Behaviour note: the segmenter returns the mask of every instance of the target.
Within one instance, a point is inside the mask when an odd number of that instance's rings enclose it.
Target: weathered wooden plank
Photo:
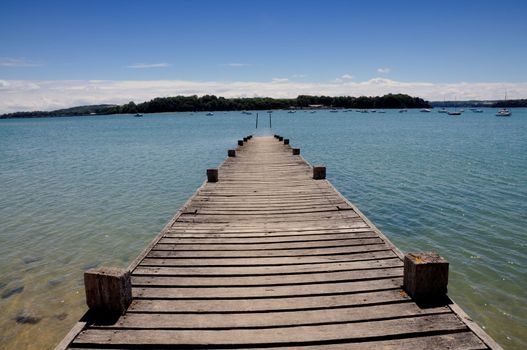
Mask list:
[[[378,237],[375,233],[371,232],[345,233],[309,234],[310,235],[292,235],[280,236],[268,234],[267,236],[246,236],[219,234],[210,234],[206,236],[196,236],[180,233],[164,235],[163,242],[166,243],[181,243],[194,244],[217,243],[239,244],[242,243],[279,243],[292,242],[315,241],[340,240],[347,239],[377,238]]]
[[[199,256],[172,256],[168,258],[156,258],[149,256],[142,261],[140,266],[232,266],[245,266],[249,267],[254,266],[293,265],[317,264],[347,262],[365,260],[371,260],[383,258],[394,258],[395,256],[385,245],[378,245],[376,246],[358,247],[361,251],[355,253],[332,255],[284,256],[241,256],[227,255],[205,256],[206,252],[199,252],[203,254]],[[367,251],[366,247],[374,247]]]
[[[372,245],[368,246],[360,246],[342,247],[316,248],[285,250],[263,250],[243,251],[239,250],[223,251],[214,250],[204,251],[180,251],[158,250],[151,250],[147,258],[239,258],[280,257],[296,257],[319,256],[342,255],[348,255],[348,261],[359,260],[364,260],[383,259],[389,257],[397,257],[392,251],[386,249],[386,245]]]
[[[282,312],[252,313],[194,314],[147,314],[131,313],[121,318],[116,324],[109,326],[111,328],[164,329],[186,329],[251,328],[310,325],[329,323],[344,323],[405,317],[449,313],[450,309],[447,306],[421,309],[415,303],[407,302],[403,303],[387,304],[361,307],[331,308],[320,310],[305,310]]]
[[[232,287],[195,287],[191,288],[173,287],[168,288],[150,287],[137,287],[133,289],[133,294],[134,298],[152,298],[165,299],[172,298],[184,299],[215,298],[261,298],[303,296],[315,295],[334,294],[351,293],[400,288],[402,281],[400,278],[389,278],[364,281],[358,281],[337,283],[333,282],[331,283],[276,286]]]
[[[292,274],[335,271],[362,270],[382,268],[403,267],[402,262],[395,257],[390,259],[350,262],[344,262],[317,264],[297,265],[271,266],[253,266],[249,269],[246,267],[185,267],[150,267],[138,266],[133,274],[166,275],[176,276],[183,275],[207,275],[226,276],[249,275],[267,275]]]
[[[133,286],[182,286],[186,287],[197,286],[245,286],[298,284],[364,280],[380,278],[403,277],[403,268],[396,267],[392,268],[338,272],[329,272],[308,274],[288,275],[286,279],[283,275],[273,276],[238,276],[234,277],[210,276],[205,277],[195,276],[182,276],[174,277],[170,276],[148,275],[136,275],[132,277],[132,282]]]
[[[362,281],[344,282],[337,283],[333,282],[306,284],[299,284],[276,286],[227,287],[195,287],[191,288],[171,287],[138,287],[134,288],[133,293],[134,298],[159,299],[230,299],[253,298],[280,298],[285,297],[352,293],[390,289],[395,289],[401,287],[401,278],[391,278],[389,279],[382,279]]]
[[[458,318],[451,314],[440,314],[418,317],[413,317],[378,321],[374,322],[358,322],[296,327],[293,332],[290,327],[250,329],[199,330],[159,330],[155,329],[141,330],[97,329],[89,329],[82,331],[75,340],[73,344],[110,344],[115,345],[142,344],[167,345],[177,343],[183,346],[204,345],[231,345],[296,344],[372,338],[409,336],[432,332],[459,331],[468,329]]]
[[[224,243],[202,243],[198,244],[188,243],[170,243],[164,238],[159,241],[153,250],[166,250],[175,251],[182,250],[186,251],[227,250],[258,251],[265,250],[282,250],[305,249],[318,249],[340,247],[346,247],[383,244],[385,242],[376,236],[374,238],[335,240],[314,241],[275,243]]]
[[[175,223],[165,235],[178,234],[185,234],[205,235],[209,234],[228,235],[245,235],[245,237],[254,237],[259,236],[263,237],[272,236],[290,236],[299,235],[322,234],[352,233],[361,232],[375,232],[371,228],[364,225],[364,222],[352,222],[351,227],[343,226],[336,226],[320,227],[312,226],[286,227],[274,226],[272,227],[264,225],[260,226],[234,226],[230,225],[210,227],[198,224],[191,226],[185,223]]]

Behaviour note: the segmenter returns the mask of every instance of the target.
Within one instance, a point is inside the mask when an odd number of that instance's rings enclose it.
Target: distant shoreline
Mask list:
[[[382,96],[370,97],[362,96],[358,97],[344,96],[313,96],[303,95],[290,99],[278,99],[266,97],[240,98],[225,98],[212,95],[196,96],[182,96],[155,98],[149,101],[137,104],[133,102],[121,105],[95,105],[81,106],[51,111],[28,111],[0,114],[0,119],[15,118],[61,117],[66,116],[125,114],[171,112],[196,112],[219,111],[267,110],[290,109],[323,108],[370,109],[430,108],[430,103],[420,98],[402,94],[390,94]]]
[[[301,95],[293,99],[277,99],[265,97],[245,98],[233,98],[229,99],[212,95],[199,96],[181,96],[158,98],[138,104],[131,102],[121,105],[113,105],[109,104],[80,106],[52,111],[29,111],[8,113],[0,115],[0,119],[63,117],[101,115],[109,115],[145,113],[182,112],[238,111],[253,110],[326,109],[357,109],[361,110],[380,109],[411,109],[434,108],[502,108],[527,107],[527,99],[522,99],[502,101],[494,100],[446,101],[435,101],[429,102],[417,97],[401,94],[389,94],[384,96],[370,97],[360,96],[362,97],[340,96],[335,97],[323,96],[313,96]]]

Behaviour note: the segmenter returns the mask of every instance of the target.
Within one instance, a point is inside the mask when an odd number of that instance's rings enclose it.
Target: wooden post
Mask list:
[[[321,180],[326,178],[326,167],[324,166],[314,166],[313,169],[313,179],[317,180]]]
[[[248,138],[246,137],[244,137],[243,140],[245,142],[247,142]]]
[[[243,146],[244,141],[242,140],[238,140],[238,146]]]
[[[229,149],[228,152],[228,157],[235,157],[236,155],[236,151],[233,149]]]
[[[287,145],[289,144],[289,139],[284,139],[283,142],[286,146]]]
[[[408,295],[417,301],[434,303],[432,302],[440,301],[447,294],[448,274],[449,264],[445,259],[434,252],[419,252],[415,253],[409,253],[404,256],[404,268],[403,287]]]
[[[132,300],[131,277],[130,271],[121,268],[111,267],[101,267],[88,270],[84,273],[84,280],[86,296],[86,301],[89,308],[99,315],[109,317],[116,315],[123,315],[126,311]]]
[[[210,169],[207,169],[207,176],[208,182],[215,183],[213,182],[218,182],[218,169],[214,168]]]
[[[278,139],[279,141],[283,141],[284,138],[281,136],[279,136]]]
[[[292,154],[295,155],[300,155],[300,148],[293,148],[292,150]]]
[[[258,117],[259,119],[258,113],[256,113],[256,128],[258,128]]]

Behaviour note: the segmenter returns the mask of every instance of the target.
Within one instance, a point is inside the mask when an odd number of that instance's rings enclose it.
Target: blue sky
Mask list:
[[[233,84],[252,84],[247,95],[269,94],[273,86],[258,88],[258,84],[281,84],[274,95],[291,95],[311,90],[339,94],[372,94],[376,89],[359,88],[369,82],[384,87],[377,92],[382,93],[413,84],[409,92],[419,92],[419,84],[433,84],[437,89],[426,92],[440,99],[448,94],[485,98],[502,92],[506,88],[517,94],[523,94],[527,80],[527,1],[219,1],[20,1],[3,0],[0,5],[0,90],[32,90],[32,94],[25,98],[54,99],[48,87],[60,88],[77,81],[76,89],[100,90],[102,82],[93,85],[93,80],[111,82],[114,90],[117,82],[134,82],[134,91],[130,93],[130,99],[149,98],[148,94],[141,95],[137,84],[141,81],[157,82],[162,85],[169,81],[180,82],[173,86],[174,93],[216,93],[231,96],[243,94]],[[469,93],[451,90],[461,84],[470,86]],[[0,105],[0,110],[24,107],[15,101],[10,106]],[[476,96],[476,89],[482,89],[482,83],[489,91]],[[126,91],[118,91],[124,93],[116,100],[126,99]]]

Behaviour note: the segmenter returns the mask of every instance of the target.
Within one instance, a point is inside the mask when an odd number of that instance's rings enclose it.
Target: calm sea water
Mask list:
[[[0,344],[7,349],[34,349],[53,348],[85,311],[82,280],[82,270],[102,264],[126,266],[160,230],[204,179],[205,169],[219,164],[240,137],[254,132],[254,115],[217,112],[213,118],[201,113],[176,113],[147,115],[143,118],[120,116],[0,120],[0,331]],[[259,128],[259,133],[279,133],[290,138],[309,162],[327,164],[329,178],[342,193],[358,206],[403,251],[436,250],[451,262],[449,294],[506,349],[527,349],[527,109],[516,109],[511,118],[497,118],[491,109],[479,115],[468,111],[458,118],[436,113],[388,111],[384,114],[334,113],[319,110],[316,114],[273,112],[273,130]],[[267,113],[260,111],[260,126],[267,125]]]

